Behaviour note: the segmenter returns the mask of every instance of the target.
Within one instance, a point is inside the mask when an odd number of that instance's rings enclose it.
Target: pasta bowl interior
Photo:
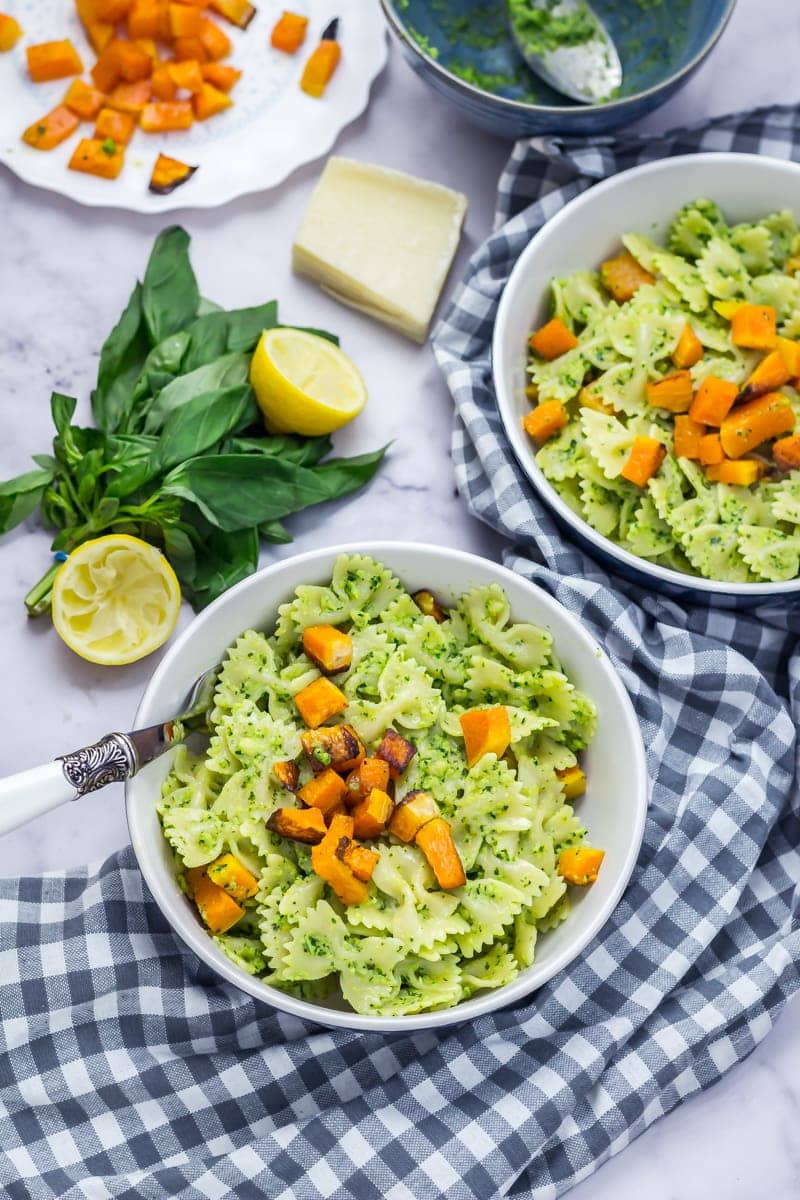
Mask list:
[[[277,563],[240,584],[198,616],[161,661],[140,703],[136,724],[145,726],[175,713],[195,677],[238,643],[217,696],[217,739],[194,774],[175,750],[127,783],[126,804],[132,843],[146,882],[168,922],[193,951],[227,981],[276,1008],[325,1024],[391,1032],[455,1023],[506,1005],[540,986],[579,955],[607,921],[631,876],[643,834],[648,784],[641,735],[629,698],[607,655],[581,624],[541,590],[496,564],[443,547],[384,542],[315,551]],[[266,827],[270,811],[296,802],[275,779],[274,762],[299,749],[286,708],[317,673],[293,647],[299,621],[327,621],[353,630],[353,667],[335,679],[350,696],[349,707],[335,718],[358,729],[370,754],[388,725],[417,747],[412,765],[398,768],[396,799],[408,789],[428,788],[450,828],[468,878],[465,887],[441,888],[417,845],[386,836],[364,841],[379,857],[363,908],[346,906],[309,864],[318,847],[282,841]],[[214,940],[178,880],[183,868],[232,852],[261,882],[242,927]],[[468,772],[459,730],[458,705],[448,715],[441,708],[436,671],[457,680],[465,646],[480,680],[469,685],[475,695],[508,701],[511,754],[486,753]],[[590,887],[566,887],[556,869],[557,848],[581,843],[586,829],[591,845],[606,851],[597,880]],[[576,760],[567,743],[575,746],[588,786],[570,808],[554,769]],[[408,593],[429,588],[444,605],[461,605],[441,624],[422,614]],[[328,994],[318,985],[331,963],[314,970],[315,954],[340,963],[341,989]],[[274,986],[276,961],[303,977],[304,983]],[[242,723],[225,721],[237,696],[243,697]],[[519,792],[512,772],[525,770],[525,792]],[[279,618],[278,638],[268,644],[257,630],[271,635]],[[282,682],[275,683],[276,653]]]
[[[641,585],[693,600],[739,607],[800,590],[796,536],[800,508],[800,473],[780,466],[771,441],[731,444],[732,432],[748,415],[747,403],[767,405],[771,393],[785,420],[780,435],[800,432],[797,369],[766,378],[770,352],[783,371],[782,353],[800,354],[800,280],[793,275],[795,247],[800,246],[800,169],[796,164],[743,154],[714,153],[670,158],[622,172],[571,201],[533,237],[516,264],[501,298],[493,341],[493,372],[499,411],[514,452],[534,487],[579,543],[612,568]],[[580,366],[566,404],[571,415],[565,435],[576,429],[588,456],[586,477],[561,478],[561,463],[552,464],[554,437],[539,450],[522,425],[530,411],[529,338],[563,302],[564,287],[572,287],[572,305],[579,288],[596,315],[574,327],[590,362]],[[620,300],[597,278],[598,267],[622,251],[625,246],[652,271],[645,286]],[[614,475],[631,449],[621,425],[630,433],[648,433],[667,453],[653,476],[635,486]],[[756,350],[752,332],[737,331],[734,315],[739,305],[773,315],[772,343]],[[705,379],[725,403],[708,425],[689,422]],[[659,397],[649,389],[666,379],[670,388],[682,374],[688,396]],[[705,439],[700,449],[678,448],[677,429],[680,424]],[[676,338],[687,327],[697,349],[681,359]],[[533,377],[571,365],[566,352]],[[591,411],[590,390],[596,390],[600,411]],[[547,383],[533,402],[549,398]],[[558,283],[577,273],[578,285]],[[759,370],[764,386],[750,388]],[[747,487],[746,471],[759,472]]]

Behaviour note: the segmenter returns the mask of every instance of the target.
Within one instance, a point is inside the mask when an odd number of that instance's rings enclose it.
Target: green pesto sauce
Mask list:
[[[585,44],[593,39],[597,32],[597,23],[586,5],[582,3],[572,13],[560,14],[553,11],[559,7],[559,0],[548,0],[545,6],[532,6],[529,0],[508,0],[509,14],[518,36],[527,53],[535,56],[542,57],[560,48]]]
[[[479,0],[455,13],[449,0],[430,0],[418,18],[421,29],[408,24],[407,31],[427,55],[466,82],[488,92],[531,103],[564,103],[563,99],[538,80],[528,68],[513,43],[510,32],[509,7],[515,10],[517,24],[524,19],[530,33],[530,46],[536,54],[559,46],[583,44],[593,36],[595,26],[590,13],[583,8],[568,16],[554,16],[545,9],[530,9],[529,0]],[[689,21],[690,0],[597,0],[593,0],[597,13],[606,22],[622,59],[624,76],[622,87],[611,98],[632,94],[658,81],[680,65],[683,55]],[[409,0],[394,0],[399,13],[409,11]]]

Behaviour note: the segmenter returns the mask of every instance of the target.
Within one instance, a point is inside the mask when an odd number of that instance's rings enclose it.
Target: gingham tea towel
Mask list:
[[[794,151],[794,112],[774,110],[662,139],[602,139],[581,150],[567,143],[517,147],[503,181],[499,231],[478,254],[438,333],[437,351],[458,404],[455,455],[460,486],[473,510],[514,541],[507,560],[571,607],[605,643],[633,696],[648,746],[653,798],[640,863],[614,917],[578,962],[521,1005],[452,1029],[389,1037],[328,1030],[277,1014],[219,981],[176,940],[145,890],[129,849],[93,872],[0,882],[0,1191],[9,1200],[217,1200],[223,1196],[254,1200],[492,1200],[496,1196],[551,1198],[566,1190],[689,1094],[714,1082],[763,1038],[797,984],[800,955],[796,889],[800,820],[793,790],[798,663],[794,652],[796,618],[785,611],[712,617],[624,589],[562,540],[525,483],[504,440],[489,388],[488,352],[493,312],[512,263],[534,230],[565,199],[601,175],[640,159],[703,146]]]

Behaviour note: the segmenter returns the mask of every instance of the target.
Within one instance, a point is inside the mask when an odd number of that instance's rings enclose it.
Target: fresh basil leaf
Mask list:
[[[269,542],[279,544],[286,544],[290,543],[294,540],[292,536],[279,520],[270,521],[262,523],[259,527],[259,532],[262,538]]]
[[[132,405],[139,409],[143,402],[163,388],[176,376],[182,372],[182,362],[191,338],[187,330],[183,330],[169,336],[152,348],[145,361],[133,389]]]
[[[170,414],[200,394],[207,394],[248,382],[249,374],[250,356],[245,354],[231,354],[222,357],[189,373],[178,376],[155,397],[146,414],[143,433],[158,434]]]
[[[41,469],[36,471],[32,471],[0,483],[0,534],[5,533],[23,521],[38,507],[54,477],[53,470]]]
[[[332,447],[332,441],[327,435],[313,438],[304,438],[287,435],[274,435],[261,438],[250,438],[238,437],[230,439],[225,449],[235,453],[264,454],[305,466],[314,466],[329,453]]]
[[[199,302],[197,310],[197,317],[200,317],[212,312],[216,312],[223,311],[222,306],[207,298],[201,296]]]
[[[213,448],[244,421],[249,425],[257,411],[252,391],[248,383],[210,393],[197,395],[169,415],[163,427],[152,461],[157,474]]]
[[[58,461],[51,455],[43,454],[36,454],[32,456],[33,460],[39,467],[53,475],[58,471],[59,467]]]
[[[96,387],[91,396],[94,420],[101,429],[115,431],[123,424],[128,412],[132,390],[150,348],[142,310],[142,287],[137,281],[126,307],[117,323],[108,336],[101,350]]]
[[[226,532],[215,529],[207,537],[197,558],[197,565],[191,588],[193,605],[197,611],[202,609],[231,587],[254,572],[258,566],[259,544],[258,531],[254,528],[248,528],[233,532]]]
[[[277,302],[273,301],[259,306],[229,311],[221,311],[198,317],[187,329],[191,344],[182,371],[187,372],[209,363],[227,353],[252,353],[263,331],[276,326],[278,313]]]
[[[338,336],[328,331],[311,327],[287,326],[281,326],[284,328],[294,328],[301,332],[305,332],[324,339],[331,342],[336,346],[340,346],[340,340]]]
[[[5,534],[21,523],[36,510],[43,498],[48,484],[43,484],[37,488],[32,488],[16,493],[0,493],[0,534]]]
[[[188,249],[190,241],[189,235],[180,226],[172,226],[161,231],[157,237],[147,265],[142,287],[142,310],[151,345],[155,345],[170,335],[186,327],[196,316],[200,299],[198,286],[189,258]]]
[[[95,530],[98,534],[104,531],[111,521],[116,517],[120,507],[119,500],[106,495],[99,502],[92,515],[92,524]]]
[[[163,531],[164,550],[182,585],[189,589],[193,586],[196,572],[196,557],[194,545],[189,535],[184,529],[173,526],[166,526]]]
[[[77,399],[54,391],[51,395],[51,410],[52,418],[58,434],[63,436],[69,426],[77,405]]]
[[[117,435],[109,439],[109,449],[110,459],[108,466],[113,469],[107,473],[105,491],[106,495],[120,499],[124,499],[137,491],[152,477],[152,458],[159,442],[156,438],[139,435]]]
[[[337,460],[323,466],[307,468],[266,456],[228,454],[188,460],[169,473],[162,486],[163,493],[175,495],[197,506],[208,521],[229,532],[268,522],[325,500],[333,499],[358,489],[374,475],[385,451],[380,451],[348,460]]]

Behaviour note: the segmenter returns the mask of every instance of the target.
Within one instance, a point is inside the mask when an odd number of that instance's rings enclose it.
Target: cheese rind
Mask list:
[[[395,170],[336,156],[330,158],[311,198],[293,246],[293,270],[313,280],[339,300],[387,324],[418,342],[424,342],[439,297],[458,246],[467,204],[465,195]]]

